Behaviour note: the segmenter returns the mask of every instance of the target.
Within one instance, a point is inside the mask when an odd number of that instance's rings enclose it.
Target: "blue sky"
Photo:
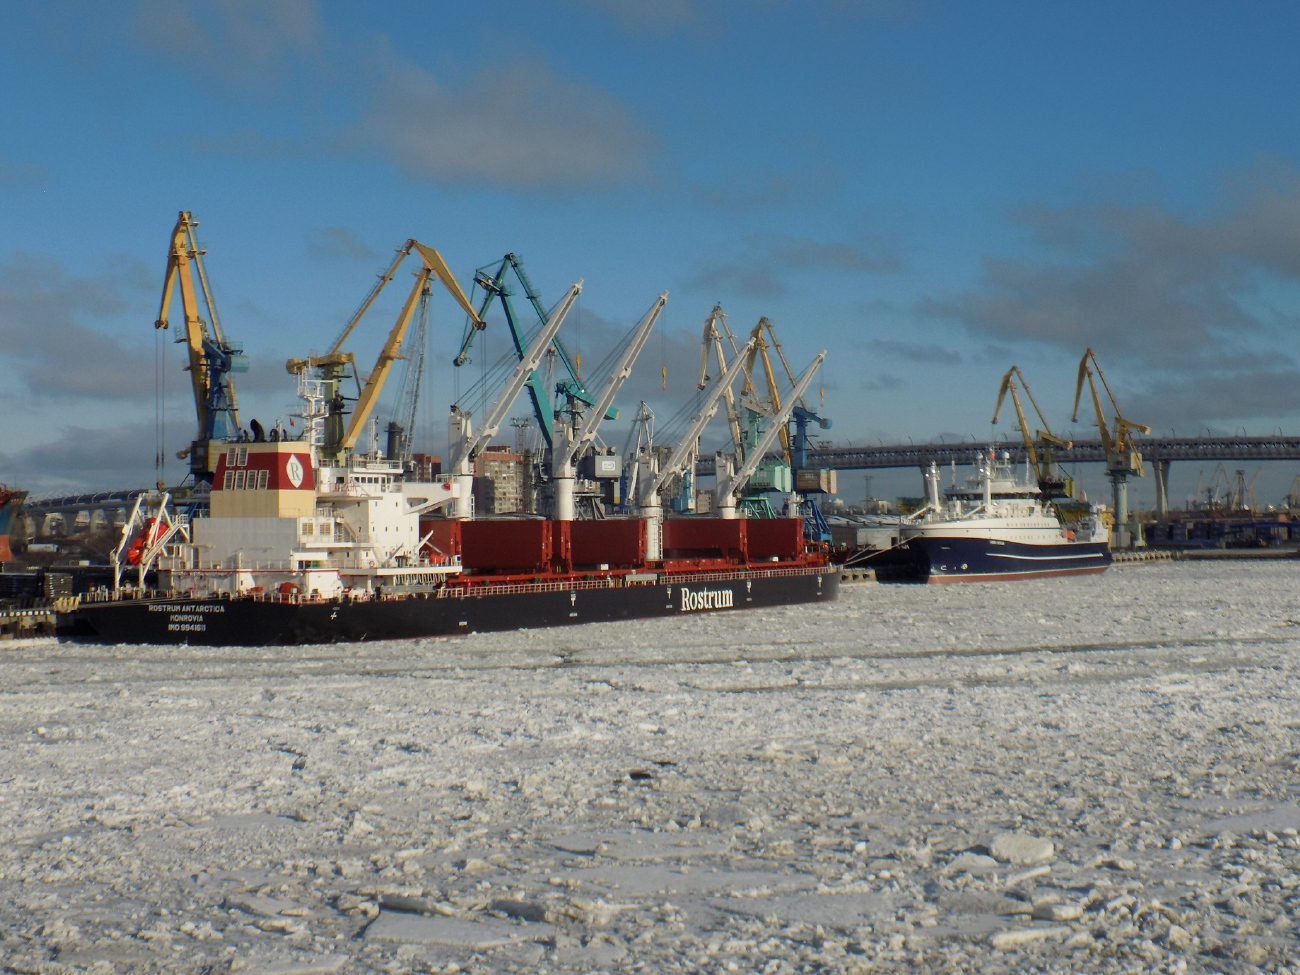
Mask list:
[[[326,347],[400,243],[411,236],[440,249],[461,281],[508,250],[520,254],[548,305],[581,276],[585,289],[565,336],[592,363],[667,288],[670,302],[620,406],[629,417],[643,395],[665,416],[693,394],[700,324],[718,301],[738,333],[768,315],[798,368],[826,347],[825,406],[837,441],[985,438],[1001,372],[1018,363],[1056,429],[1091,435],[1085,420],[1070,424],[1075,366],[1085,347],[1095,347],[1127,414],[1164,432],[1299,430],[1300,148],[1294,117],[1300,8],[1274,3],[948,3],[926,0],[768,2],[585,0],[496,4],[213,1],[51,2],[0,5],[0,477],[38,489],[110,487],[153,479],[155,330],[167,240],[178,209],[196,214],[224,326],[254,360],[239,389],[243,416],[271,420],[294,409],[284,359]],[[435,304],[426,418],[431,447],[440,451],[463,317],[444,296]],[[184,446],[194,425],[177,347],[168,346],[167,451]],[[371,361],[406,291],[399,278],[367,320],[355,346],[361,362]],[[915,491],[914,474],[877,475],[878,493]],[[1260,481],[1279,497],[1294,474],[1277,466]],[[486,352],[469,372],[505,348],[501,332],[489,330]]]

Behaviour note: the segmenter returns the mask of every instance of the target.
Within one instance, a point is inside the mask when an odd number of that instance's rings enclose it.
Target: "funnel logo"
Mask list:
[[[288,479],[294,488],[299,488],[303,482],[304,474],[304,468],[296,455],[290,455],[286,463],[285,471]]]

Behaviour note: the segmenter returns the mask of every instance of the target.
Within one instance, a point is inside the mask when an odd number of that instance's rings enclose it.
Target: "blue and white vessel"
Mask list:
[[[1110,566],[1109,529],[1100,506],[1092,506],[1083,518],[1066,523],[1055,504],[1044,501],[1038,484],[1028,475],[1018,480],[1005,453],[999,460],[992,451],[982,452],[975,473],[961,485],[951,485],[940,498],[938,469],[933,465],[925,475],[928,503],[901,523],[898,557],[887,576],[900,581],[939,583],[1025,579],[1102,573]]]

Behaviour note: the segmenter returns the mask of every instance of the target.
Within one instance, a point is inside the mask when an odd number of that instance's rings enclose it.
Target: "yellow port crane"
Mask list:
[[[324,394],[326,412],[321,450],[322,463],[340,465],[355,446],[381,392],[395,360],[401,357],[401,345],[421,297],[428,292],[431,277],[436,277],[470,317],[476,328],[485,327],[439,252],[410,238],[373,287],[325,355],[287,361],[286,368],[290,374],[299,377],[313,368],[325,385]],[[342,352],[342,347],[383,289],[392,279],[401,264],[413,251],[419,255],[423,265],[378,357],[375,365],[362,386],[352,352]],[[339,387],[349,366],[361,388],[350,419],[344,428],[345,400]]]
[[[215,467],[215,457],[209,458],[209,443],[238,436],[239,424],[235,392],[231,374],[247,372],[248,362],[241,349],[230,344],[223,335],[202,257],[207,252],[199,246],[195,230],[199,224],[190,211],[180,211],[171,238],[156,330],[166,330],[170,328],[169,313],[174,290],[179,283],[186,334],[175,341],[187,344],[188,363],[197,418],[197,435],[188,447],[178,452],[176,457],[190,460],[190,473],[198,480],[211,481]],[[194,279],[196,271],[207,320],[202,319]]]
[[[1072,422],[1077,422],[1082,389],[1086,380],[1090,391],[1100,438],[1106,458],[1107,476],[1112,482],[1115,526],[1119,534],[1118,547],[1127,547],[1127,534],[1138,527],[1129,525],[1128,516],[1127,481],[1129,476],[1143,477],[1145,473],[1142,457],[1134,440],[1134,433],[1149,434],[1151,429],[1148,425],[1131,421],[1123,416],[1114,395],[1107,382],[1093,350],[1089,347],[1080,360]],[[1095,368],[1095,379],[1100,381],[1107,394],[1114,412],[1114,431],[1112,436],[1094,378]],[[1140,531],[1134,531],[1137,541],[1141,543]]]
[[[1044,500],[1061,497],[1070,497],[1074,494],[1072,478],[1053,478],[1053,460],[1051,451],[1054,446],[1068,451],[1073,445],[1071,441],[1061,439],[1053,434],[1022,373],[1014,364],[1002,378],[991,423],[996,424],[1006,395],[1010,393],[1026,452]],[[1031,433],[1017,390],[1017,378],[1043,427]]]
[[[780,391],[772,364],[769,349],[776,352],[791,385],[795,384],[794,375],[784,355],[782,345],[777,338],[772,323],[764,315],[750,332],[755,344],[748,355],[743,375],[741,394],[742,401],[748,400],[754,407],[756,412],[764,412],[774,415],[782,410]],[[760,358],[762,363],[767,394],[766,404],[759,395],[753,376],[754,368]],[[779,434],[783,458],[786,465],[791,465],[793,460],[788,427],[783,427]],[[804,407],[803,397],[799,397],[799,407]]]

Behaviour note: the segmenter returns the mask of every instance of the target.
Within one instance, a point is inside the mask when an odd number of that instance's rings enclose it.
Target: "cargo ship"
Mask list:
[[[16,525],[28,492],[11,488],[0,482],[0,562],[9,561],[13,559],[10,541],[11,533]]]
[[[195,303],[193,280],[181,287],[199,434],[185,451],[193,478],[209,485],[206,511],[177,512],[164,491],[138,496],[112,554],[112,587],[86,594],[63,623],[68,635],[117,643],[264,645],[413,638],[663,616],[682,616],[834,599],[841,578],[822,540],[806,541],[803,518],[741,518],[738,498],[786,425],[826,354],[817,355],[745,456],[717,454],[717,517],[665,518],[661,496],[670,479],[693,467],[704,427],[733,388],[758,340],[754,335],[719,376],[701,386],[700,409],[674,450],[657,450],[647,437],[638,449],[625,517],[606,517],[583,470],[586,459],[622,466],[596,439],[602,420],[619,415],[612,405],[668,298],[664,291],[619,346],[599,391],[586,390],[556,334],[583,287],[580,280],[547,312],[510,253],[494,274],[474,274],[486,298],[475,308],[437,251],[408,239],[326,355],[286,362],[303,405],[296,431],[239,425],[231,374],[245,368],[242,351],[222,337],[210,299],[206,320]],[[469,317],[457,365],[462,364],[493,296],[501,297],[514,339],[512,352],[481,381],[510,372],[480,419],[458,402],[450,410],[452,454],[447,475],[411,468],[402,432],[415,424],[429,295],[439,281]],[[545,443],[546,475],[536,478],[549,517],[476,518],[475,466],[526,387]],[[343,344],[404,259],[414,254],[423,264],[373,369],[364,380]],[[178,277],[184,285],[203,251],[193,239],[193,214],[182,211],[174,229],[157,328],[167,328],[169,300]],[[389,424],[389,448],[381,452],[370,420],[395,360],[412,361],[399,396],[404,421]],[[539,317],[531,333],[519,330],[501,278],[513,266]],[[549,392],[536,372],[552,350],[570,373]],[[345,392],[350,377],[360,389],[349,412]],[[592,501],[590,518],[579,518],[579,497]],[[791,494],[785,511],[798,512],[801,499]]]
[[[1017,480],[1006,453],[999,460],[990,450],[980,456],[975,472],[960,485],[953,484],[939,497],[939,470],[932,464],[926,475],[927,504],[900,524],[898,545],[889,563],[876,569],[880,581],[940,583],[992,581],[1095,574],[1104,572],[1110,565],[1109,531],[1103,511],[1094,505],[1081,519],[1066,521],[1056,506],[1044,503],[1040,488],[1030,476]]]
[[[832,600],[838,593],[840,574],[823,547],[805,543],[802,520],[693,517],[664,519],[634,517],[568,521],[534,518],[451,519],[425,517],[454,500],[453,478],[418,483],[403,479],[402,464],[353,456],[341,468],[315,464],[311,445],[298,441],[229,445],[218,460],[207,516],[190,520],[171,514],[165,494],[141,496],[113,558],[124,579],[110,591],[88,594],[64,623],[69,636],[111,643],[264,645],[416,638],[619,620],[681,616]]]

